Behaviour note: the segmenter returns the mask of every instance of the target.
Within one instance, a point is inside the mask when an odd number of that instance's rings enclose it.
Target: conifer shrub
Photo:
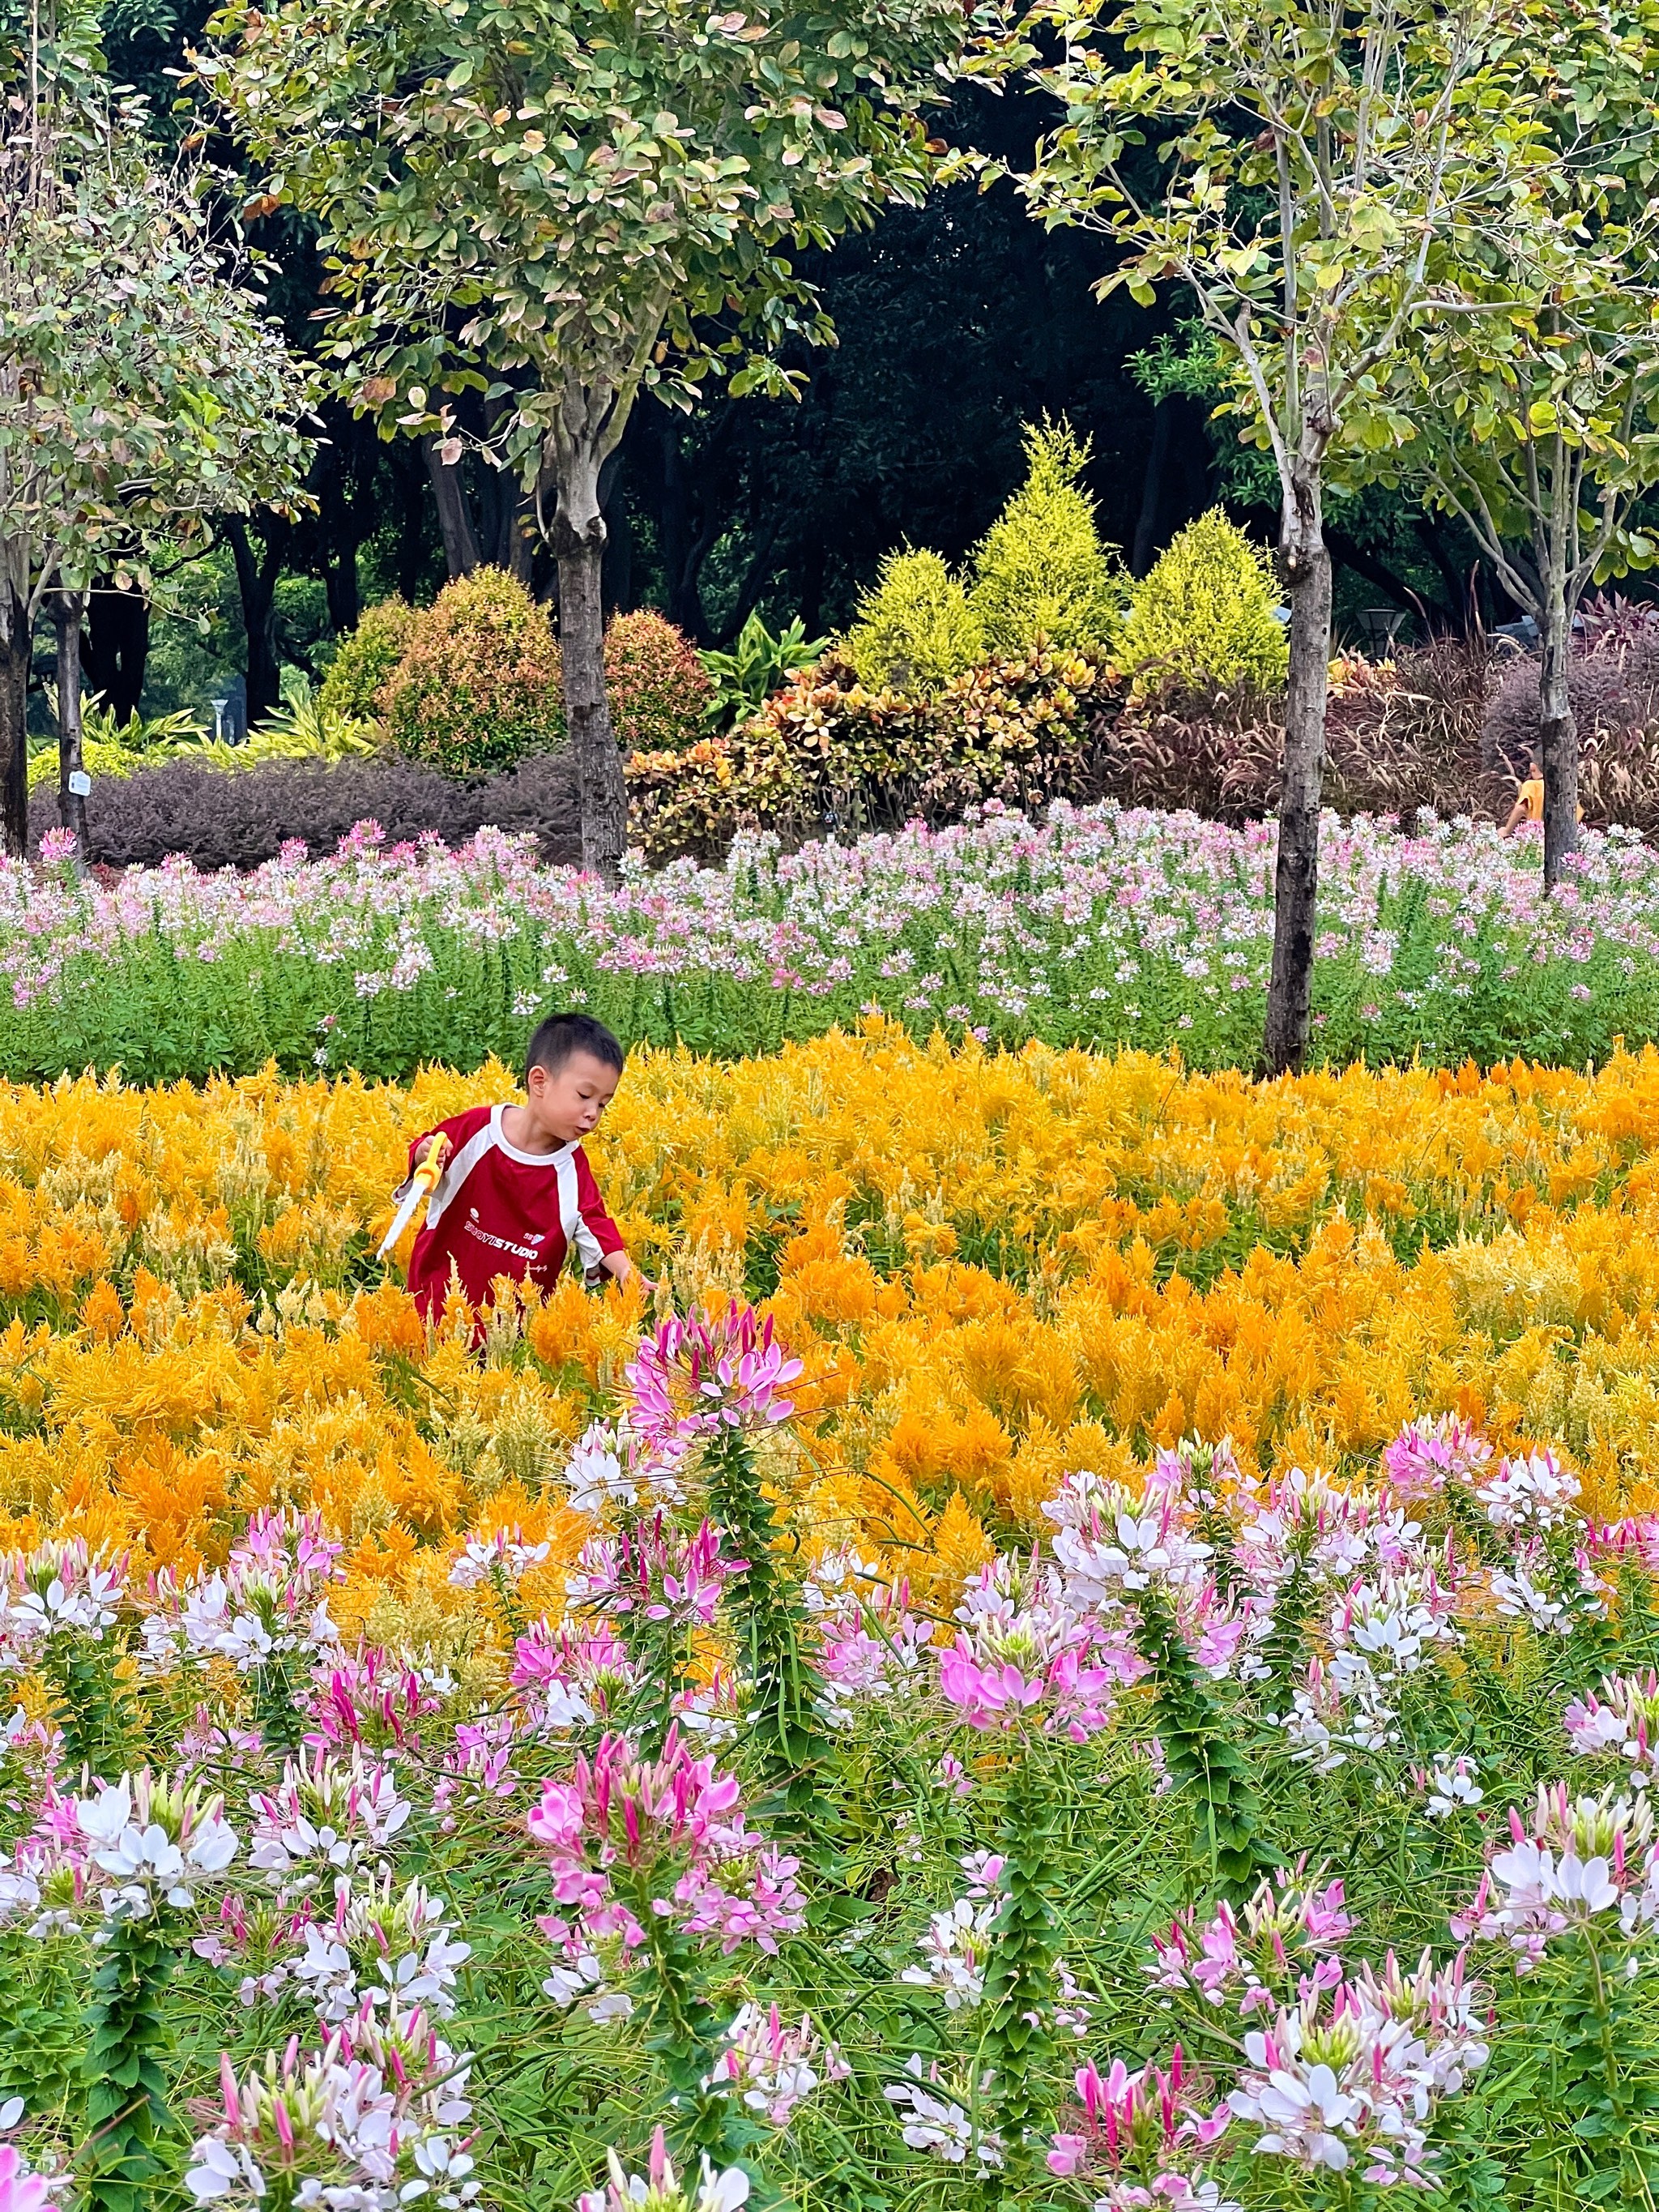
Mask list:
[[[875,586],[863,592],[843,650],[865,689],[926,696],[936,692],[984,655],[985,641],[981,623],[969,605],[963,586],[940,556],[932,550],[905,548],[884,557]]]
[[[1062,651],[1097,650],[1111,643],[1124,591],[1124,573],[1115,552],[1103,542],[1095,520],[1095,502],[1079,481],[1090,453],[1066,424],[1046,421],[1024,434],[1029,472],[977,550],[968,602],[991,654],[1018,654],[1043,644]]]
[[[366,722],[377,717],[377,696],[397,667],[420,615],[399,596],[395,595],[365,610],[356,629],[341,639],[324,676],[318,696],[319,708],[325,714]]]
[[[405,757],[458,778],[501,772],[532,753],[552,750],[562,738],[559,662],[547,611],[535,602],[522,584],[499,568],[483,567],[448,585],[430,608],[415,617],[398,665],[380,694],[380,710],[390,739]]]
[[[1122,674],[1131,678],[1136,696],[1243,684],[1265,692],[1283,686],[1288,665],[1288,635],[1273,612],[1281,598],[1270,557],[1216,507],[1181,531],[1146,575],[1135,584],[1114,657]]]

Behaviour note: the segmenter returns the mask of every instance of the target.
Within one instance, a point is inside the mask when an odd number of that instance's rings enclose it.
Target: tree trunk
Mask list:
[[[27,706],[31,649],[31,625],[27,609],[9,581],[0,575],[0,836],[6,854],[17,859],[25,856],[27,844]]]
[[[603,655],[602,575],[606,532],[599,497],[599,459],[590,447],[568,449],[558,462],[558,500],[550,538],[558,571],[558,611],[563,696],[568,736],[576,766],[580,804],[583,866],[612,884],[618,879],[627,834],[627,797],[620,753],[614,736],[605,687]]]
[[[396,488],[396,543],[395,569],[398,595],[411,605],[416,598],[426,556],[428,520],[426,500],[428,475],[412,442],[398,440],[389,448],[388,458]]]
[[[605,609],[608,615],[632,611],[634,605],[631,519],[623,476],[623,453],[621,447],[611,453],[600,475],[600,497],[606,530],[602,580]]]
[[[275,590],[281,569],[283,549],[293,526],[279,518],[270,519],[264,545],[257,559],[247,524],[242,517],[234,516],[226,520],[226,534],[232,549],[244,619],[247,723],[250,730],[280,702],[280,672],[274,626]]]
[[[352,453],[352,436],[356,427],[330,424],[332,442],[319,489],[319,513],[321,562],[330,626],[337,640],[355,629],[362,615],[356,557],[362,533],[357,503],[352,497],[347,473]]]
[[[1274,938],[1263,1054],[1268,1073],[1297,1073],[1304,1062],[1310,1027],[1332,595],[1331,562],[1323,538],[1321,481],[1317,469],[1302,469],[1286,494],[1281,520],[1279,571],[1291,608],[1283,769],[1275,878]]]
[[[434,491],[448,574],[452,581],[473,572],[481,563],[481,552],[459,463],[447,463],[440,456],[437,440],[428,435],[421,441]]]
[[[82,748],[81,645],[84,595],[78,592],[60,591],[53,596],[53,618],[56,633],[59,771],[59,811],[62,826],[75,836],[78,857],[84,861],[88,848]]]
[[[112,576],[96,582],[85,599],[80,656],[87,688],[100,697],[116,721],[124,724],[138,712],[144,683],[149,639],[149,605],[144,592],[135,586],[118,587]]]
[[[700,595],[700,568],[714,538],[706,527],[694,527],[690,485],[677,420],[665,409],[659,429],[661,470],[661,503],[659,514],[659,549],[663,563],[667,618],[697,643],[706,642],[708,626]]]
[[[1156,404],[1141,503],[1133,538],[1131,559],[1131,573],[1137,578],[1144,576],[1152,565],[1168,458],[1174,408],[1167,397]]]
[[[1570,700],[1569,673],[1571,629],[1566,602],[1562,558],[1549,561],[1540,596],[1540,751],[1544,782],[1544,874],[1546,889],[1553,889],[1559,878],[1565,864],[1578,849],[1579,765],[1577,722]]]

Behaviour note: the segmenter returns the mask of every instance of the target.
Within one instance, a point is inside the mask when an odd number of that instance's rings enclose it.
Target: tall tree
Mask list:
[[[27,842],[27,689],[33,623],[51,590],[80,596],[100,574],[147,586],[153,549],[198,533],[206,516],[289,493],[301,455],[294,428],[304,386],[234,247],[215,238],[209,222],[206,173],[185,160],[160,161],[144,136],[142,102],[112,96],[99,73],[96,45],[84,18],[48,22],[36,16],[9,40],[0,32],[0,821],[6,850],[21,854]]]
[[[1659,167],[1659,12],[1650,4],[1612,8],[1553,0],[1532,10],[1539,33],[1524,52],[1550,155],[1484,241],[1481,314],[1431,325],[1393,364],[1395,401],[1410,430],[1406,444],[1375,459],[1385,480],[1415,485],[1466,524],[1509,593],[1540,630],[1540,746],[1544,782],[1545,878],[1553,887],[1578,843],[1578,738],[1568,682],[1574,615],[1592,580],[1659,558],[1652,534],[1632,526],[1632,507],[1659,475],[1659,203],[1651,197]]]
[[[1309,1036],[1332,586],[1323,511],[1328,474],[1356,451],[1400,442],[1407,428],[1382,386],[1389,363],[1420,319],[1456,310],[1480,236],[1537,151],[1498,0],[1261,0],[1244,34],[1227,0],[1130,0],[1103,21],[1100,1],[1075,11],[1043,2],[1026,21],[1031,69],[1066,112],[1021,181],[1033,213],[1048,225],[1082,224],[1109,234],[1123,253],[1099,293],[1123,287],[1146,303],[1169,279],[1184,285],[1225,364],[1246,435],[1271,452],[1281,499],[1278,566],[1291,606],[1291,652],[1275,887],[1274,944],[1263,1058],[1273,1073],[1300,1066]],[[986,67],[1006,67],[1006,46],[988,52]]]
[[[788,258],[925,191],[934,158],[914,110],[963,36],[960,0],[751,0],[718,15],[689,0],[456,0],[439,9],[421,0],[283,0],[271,12],[234,0],[215,21],[222,47],[196,64],[269,173],[268,193],[313,216],[333,256],[332,355],[348,389],[398,428],[434,438],[441,466],[476,443],[525,484],[556,561],[566,713],[580,782],[585,864],[614,875],[626,842],[626,799],[602,676],[602,473],[642,389],[686,404],[710,372],[729,373],[734,390],[785,386],[775,347],[792,332],[830,336],[813,289]],[[487,432],[470,432],[459,401],[471,388],[495,410]]]

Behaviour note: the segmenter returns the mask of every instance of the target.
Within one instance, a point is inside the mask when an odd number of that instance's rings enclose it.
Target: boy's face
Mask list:
[[[594,1129],[618,1086],[621,1073],[585,1050],[578,1049],[556,1072],[538,1066],[529,1070],[526,1093],[528,1115],[540,1135],[560,1145],[578,1141]]]

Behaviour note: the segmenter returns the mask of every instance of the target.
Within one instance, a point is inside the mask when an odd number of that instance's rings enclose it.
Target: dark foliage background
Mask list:
[[[690,417],[642,400],[606,473],[606,598],[611,611],[654,605],[701,645],[728,646],[752,611],[778,628],[799,615],[811,636],[843,626],[885,553],[908,542],[960,560],[985,531],[1022,475],[1021,428],[1045,414],[1065,417],[1092,445],[1088,476],[1103,531],[1141,574],[1180,526],[1218,500],[1263,543],[1277,534],[1271,472],[1213,414],[1207,371],[1186,339],[1177,295],[1143,311],[1121,294],[1097,306],[1091,293],[1110,251],[1101,240],[1033,225],[1012,186],[943,191],[803,262],[820,288],[840,343],[789,359],[804,380],[798,402],[732,398],[713,385]],[[394,592],[424,604],[448,578],[435,483],[463,507],[481,557],[509,567],[544,598],[555,581],[513,484],[470,458],[446,476],[417,441],[379,434],[335,402],[324,406],[304,512],[228,523],[219,544],[173,580],[185,613],[154,615],[107,577],[92,593],[86,642],[87,681],[121,716],[184,709],[210,727],[215,698],[256,724],[276,705],[286,670],[317,679],[364,606]],[[1337,562],[1337,636],[1360,647],[1487,633],[1514,615],[1464,532],[1401,496],[1375,489],[1330,501],[1327,533]],[[198,119],[179,97],[177,73],[204,34],[211,0],[110,0],[102,21],[111,76],[149,95],[158,135],[179,137]],[[940,135],[1018,164],[1052,118],[1040,96],[963,90],[930,120]],[[273,298],[297,349],[315,344],[322,268],[307,228],[283,212],[252,225],[251,240],[275,261]],[[1150,789],[1196,750],[1199,782],[1220,746],[1238,787],[1237,744],[1188,721],[1146,738],[1139,773]],[[32,726],[50,730],[51,641],[42,623]],[[212,150],[230,173],[227,207],[236,197],[236,148],[222,140]],[[235,850],[266,834],[239,813]],[[334,819],[319,792],[306,824]],[[1480,767],[1497,764],[1490,732]]]

